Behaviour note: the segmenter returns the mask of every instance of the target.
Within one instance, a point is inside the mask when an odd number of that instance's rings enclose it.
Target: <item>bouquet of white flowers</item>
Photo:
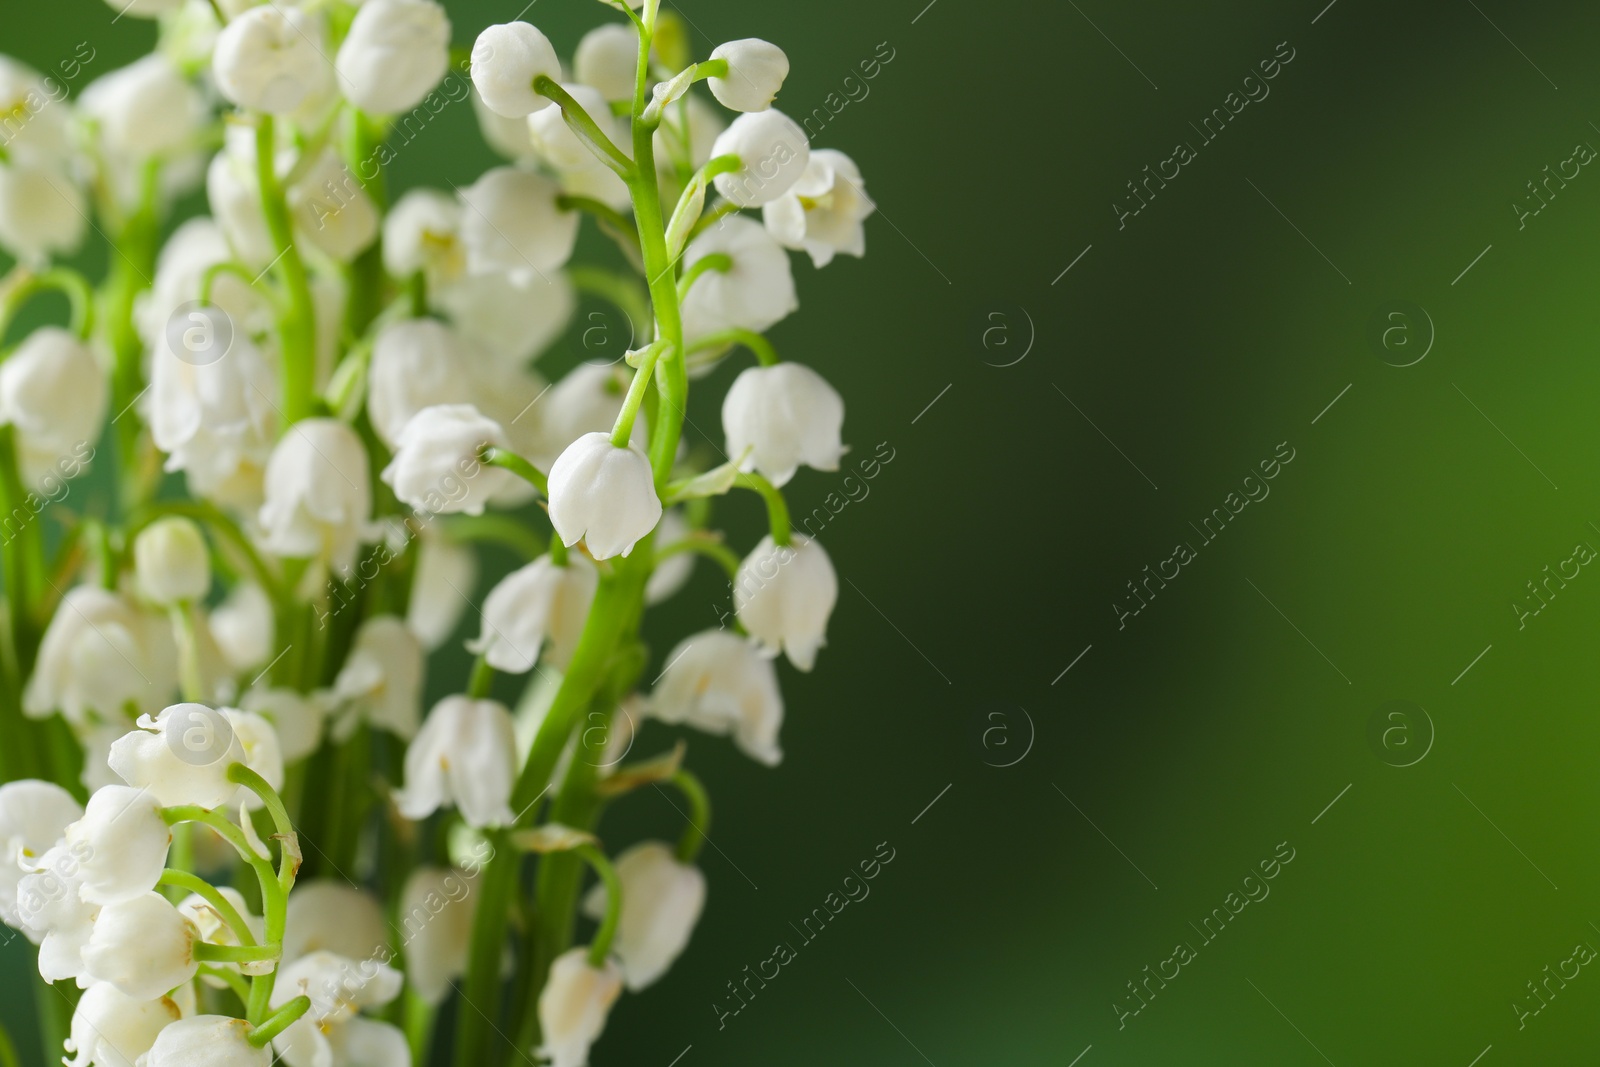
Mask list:
[[[812,669],[838,590],[823,546],[793,531],[781,489],[802,466],[836,471],[843,453],[841,396],[809,367],[781,361],[763,333],[798,307],[789,249],[823,266],[839,253],[861,256],[871,202],[849,157],[819,149],[772,104],[790,69],[784,51],[762,40],[730,41],[695,63],[682,25],[654,1],[604,3],[616,18],[586,35],[566,68],[543,32],[522,21],[484,29],[469,56],[452,54],[450,20],[435,0],[109,0],[125,16],[160,20],[157,51],[69,96],[55,80],[0,57],[0,244],[18,263],[0,282],[0,336],[37,295],[65,293],[72,315],[0,352],[0,541],[5,595],[0,664],[0,919],[37,944],[47,1033],[77,1067],[394,1067],[434,1060],[481,1067],[537,1056],[559,1067],[582,1067],[619,993],[658,981],[686,945],[707,895],[696,861],[711,816],[707,793],[677,747],[645,756],[631,751],[646,718],[728,735],[751,758],[777,764],[783,709],[774,658]],[[510,161],[457,188],[389,194],[384,171],[397,142],[469,96],[486,140]],[[727,571],[738,624],[686,637],[653,671],[640,631],[645,609],[681,589],[697,554]],[[546,381],[533,365],[565,331],[581,294],[616,306],[633,328],[627,356]],[[680,840],[610,849],[597,834],[603,807],[651,784],[681,791],[688,824]],[[691,379],[741,349],[755,357],[723,399],[724,463],[700,463],[681,440]],[[449,640],[469,606],[480,618],[473,671],[423,714],[426,655]],[[715,500],[738,489],[760,497],[771,532],[742,559],[709,525]],[[584,215],[620,248],[621,269],[570,264]],[[526,562],[474,603],[478,547],[493,542]],[[111,505],[84,510],[67,498],[91,463],[115,467]],[[58,262],[92,231],[110,245],[100,285]],[[212,215],[168,225],[176,199],[203,184]],[[501,675],[528,681],[515,711],[491,696]],[[452,995],[462,998],[450,1046],[434,1021]],[[578,909],[598,922],[589,945],[572,945]],[[733,121],[695,93],[701,81]]]

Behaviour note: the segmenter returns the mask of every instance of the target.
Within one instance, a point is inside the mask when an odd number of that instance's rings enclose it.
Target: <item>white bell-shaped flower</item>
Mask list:
[[[0,246],[25,263],[43,263],[55,255],[69,254],[78,248],[86,232],[88,216],[84,193],[62,168],[52,162],[43,162],[20,156],[0,166]]]
[[[471,58],[471,74],[474,86],[488,108],[504,118],[519,119],[548,107],[553,102],[533,91],[533,83],[541,74],[559,82],[561,75],[561,64],[553,46],[545,35],[533,26],[521,21],[488,26],[476,39]]]
[[[865,254],[865,220],[875,212],[877,206],[866,194],[862,177],[856,164],[844,153],[829,149],[814,151],[801,179],[783,196],[763,206],[763,219],[767,228],[784,247],[806,252],[819,269],[829,264],[837,253],[860,257]]]
[[[461,233],[467,249],[469,269],[475,273],[507,271],[520,278],[551,273],[566,265],[574,250],[579,226],[579,213],[562,210],[556,202],[562,191],[557,184],[539,174],[510,166],[490,170],[460,193],[465,204]]]
[[[470,404],[443,404],[423,408],[406,423],[398,438],[395,456],[380,476],[393,490],[398,498],[419,513],[480,515],[491,497],[508,485],[515,476],[502,468],[486,464],[479,458],[486,447],[512,448],[503,428]]]
[[[327,48],[322,18],[302,8],[269,4],[250,8],[230,20],[217,39],[212,64],[213,77],[222,96],[244,110],[285,116],[326,92],[334,74],[326,55]]]
[[[219,351],[224,339],[220,333],[206,334],[212,325],[204,319],[188,336],[196,346],[193,353],[171,351],[165,337],[152,355],[151,387],[146,395],[148,419],[156,445],[167,453],[166,470],[185,472],[190,493],[238,508],[249,509],[259,506],[262,497],[264,471],[274,443],[279,417],[275,371],[267,354],[236,331],[225,354]],[[243,328],[233,319],[235,331]]]
[[[586,33],[574,51],[573,70],[576,80],[596,90],[608,101],[631,100],[634,94],[639,47],[637,32],[631,24],[606,23]]]
[[[708,78],[708,86],[713,96],[729,110],[751,113],[768,110],[790,71],[789,59],[780,47],[760,39],[751,38],[727,42],[717,46],[711,53],[710,59],[727,61],[728,75]]]
[[[477,399],[478,390],[473,375],[474,351],[456,330],[437,319],[423,318],[398,321],[382,329],[375,340],[368,373],[368,413],[375,430],[383,442],[394,449],[406,424],[423,408],[439,404],[470,404]]]
[[[785,709],[773,664],[749,641],[726,630],[708,630],[683,640],[667,658],[667,666],[650,699],[650,714],[664,722],[689,725],[713,734],[732,734],[740,750],[767,766],[776,766],[782,759],[778,738]]]
[[[69,1037],[64,1046],[72,1058],[62,1061],[69,1067],[132,1067],[151,1049],[162,1030],[182,1018],[181,1009],[175,1000],[166,996],[150,999],[128,997],[110,982],[97,982],[83,993],[73,1013]]]
[[[713,158],[728,155],[738,157],[741,165],[738,170],[718,175],[714,180],[715,187],[725,198],[741,207],[757,207],[772,201],[788,192],[804,173],[810,156],[809,140],[803,130],[791,119],[777,110],[769,109],[740,115],[715,142],[712,152]]]
[[[478,571],[477,559],[470,547],[440,537],[424,534],[419,540],[416,566],[405,625],[418,639],[424,650],[431,652],[443,646],[454,633],[465,611],[473,603],[468,598],[476,586]]]
[[[0,921],[14,928],[21,928],[17,890],[25,872],[37,869],[39,858],[61,839],[67,827],[82,817],[83,809],[66,790],[52,783],[38,780],[23,780],[0,785],[0,880]]]
[[[771,366],[749,368],[740,373],[724,399],[722,416],[728,454],[745,457],[743,470],[760,472],[778,487],[788,484],[801,464],[823,471],[836,471],[845,449],[841,437],[845,406],[839,393],[813,370],[801,364],[786,362]]]
[[[243,581],[235,585],[221,603],[209,613],[208,622],[212,638],[233,673],[242,674],[265,666],[275,654],[273,647],[275,620],[271,597],[258,583]]]
[[[350,572],[360,543],[369,530],[372,508],[367,451],[357,435],[347,425],[332,418],[305,419],[292,426],[274,448],[265,471],[265,501],[259,514],[266,549],[281,557],[318,559],[330,564],[338,573]]]
[[[18,886],[17,907],[23,930],[39,948],[37,963],[41,977],[50,982],[80,978],[86,972],[82,954],[93,932],[94,922],[101,909],[81,899],[79,878],[82,846],[70,846],[63,842],[51,848],[40,857],[35,871],[24,876]]]
[[[150,892],[124,902],[104,907],[95,921],[93,932],[83,952],[86,973],[92,981],[109,982],[130,998],[153,1001],[192,979],[199,968],[193,954],[199,931],[160,893]]]
[[[145,790],[165,805],[193,804],[209,808],[227,805],[237,797],[253,808],[260,805],[247,793],[240,796],[240,787],[226,777],[231,764],[242,763],[276,788],[282,786],[284,768],[276,736],[269,723],[258,715],[229,708],[215,709],[196,703],[179,703],[165,709],[157,716],[141,716],[137,728],[113,743],[108,763],[130,785]]]
[[[628,848],[613,862],[622,886],[622,909],[613,950],[619,960],[627,988],[635,993],[659,980],[683,951],[702,912],[706,897],[706,880],[697,867],[679,861],[671,847],[658,841],[646,841]],[[594,886],[584,902],[585,913],[599,921],[605,914],[608,892],[603,882]]]
[[[72,153],[68,108],[57,106],[63,88],[32,68],[8,56],[0,56],[0,113],[13,120],[7,124],[5,146],[12,158],[22,156],[38,162],[65,163]]]
[[[346,660],[334,682],[334,697],[349,710],[349,719],[334,726],[336,740],[350,736],[358,720],[407,740],[415,736],[420,720],[425,657],[418,639],[400,618],[390,615],[368,617],[360,626]]]
[[[109,398],[108,378],[90,348],[73,333],[49,325],[33,332],[0,366],[0,421],[14,425],[22,475],[31,485],[43,486],[52,496],[60,491],[60,481],[86,469],[102,430]]]
[[[230,125],[224,129],[224,148],[214,156],[207,168],[206,181],[207,198],[212,214],[238,258],[255,270],[265,270],[279,252],[264,213],[257,172],[255,131],[248,126]],[[293,159],[292,153],[280,153],[276,168],[281,179]]]
[[[460,236],[463,207],[453,195],[431,189],[413,189],[400,196],[383,221],[383,253],[386,270],[396,278],[406,279],[421,270],[431,290],[462,277],[466,268],[466,252]]]
[[[283,961],[285,965],[313,953],[328,952],[348,959],[368,960],[380,957],[388,948],[390,930],[382,903],[371,894],[340,880],[318,880],[298,884],[289,897],[283,946]]]
[[[400,900],[398,925],[405,947],[406,972],[412,987],[426,1004],[433,1006],[441,1004],[451,992],[451,982],[465,973],[470,948],[472,928],[476,905],[476,876],[451,868],[421,867],[411,873],[403,889]]]
[[[271,1067],[274,1057],[270,1047],[258,1048],[249,1043],[250,1027],[245,1020],[226,1016],[200,1015],[178,1021],[163,1029],[143,1062],[141,1067]]]
[[[194,147],[208,114],[203,97],[164,54],[157,52],[99,78],[86,87],[76,102],[80,112],[94,123],[105,148],[113,158],[136,162],[166,158]]]
[[[137,898],[153,890],[164,867],[172,835],[161,814],[161,801],[147,790],[113,785],[100,789],[90,797],[83,817],[66,828],[63,841],[79,861],[77,876],[80,897],[90,904],[111,905]]]
[[[176,652],[167,619],[141,610],[123,598],[94,586],[79,586],[68,590],[46,629],[34,668],[22,698],[27,716],[42,719],[58,711],[75,727],[87,727],[91,711],[106,719],[119,720],[130,707],[137,712],[164,707],[177,684]]]
[[[581,635],[600,580],[595,566],[580,554],[572,555],[565,566],[557,566],[547,554],[507,576],[490,593],[483,606],[483,626],[479,637],[466,645],[470,651],[484,656],[492,668],[517,675],[529,671],[540,658],[547,640],[550,648],[543,658],[558,670],[565,670]]]
[[[538,1052],[553,1067],[587,1067],[590,1047],[602,1034],[610,1010],[622,991],[622,974],[616,963],[608,960],[602,969],[590,966],[587,946],[568,950],[552,961],[547,981],[538,999],[538,1014],[544,1041]]]
[[[549,515],[556,532],[569,547],[584,539],[595,559],[629,555],[636,543],[652,531],[662,515],[662,506],[654,484],[650,460],[638,446],[616,447],[607,433],[587,433],[563,451],[549,472]]]
[[[297,236],[336,261],[347,264],[373,243],[380,234],[381,218],[378,208],[352,171],[331,149],[316,156],[299,180],[285,192]]]
[[[568,125],[561,108],[550,108],[531,115],[527,119],[530,138],[535,150],[544,161],[557,171],[581,170],[605,166]],[[620,122],[612,115],[605,96],[599,89],[580,83],[568,83],[563,87],[615,146],[623,142]]]
[[[178,911],[195,926],[200,941],[216,945],[235,946],[243,944],[235,931],[212,904],[198,894],[192,894],[178,903]],[[259,945],[265,939],[265,919],[261,916],[253,915],[242,894],[231,887],[221,886],[216,889],[234,908],[244,920],[252,936]],[[207,976],[204,981],[218,988],[225,988],[225,981]],[[238,963],[215,963],[217,968],[238,970]]]
[[[451,25],[443,7],[432,0],[367,0],[358,10],[334,62],[345,97],[366,113],[385,115],[413,109],[444,76],[448,68]]]
[[[813,668],[818,649],[825,644],[825,630],[838,596],[837,576],[830,559],[820,544],[796,533],[788,546],[777,546],[769,534],[740,564],[734,586],[734,603],[740,622],[772,657],[783,651],[795,667],[806,672]]]
[[[405,979],[398,971],[375,959],[353,959],[319,950],[283,966],[273,990],[271,1006],[280,1007],[297,996],[307,996],[312,1002],[307,1012],[272,1042],[286,1067],[366,1067],[367,1063],[409,1067],[410,1055],[403,1034],[392,1026],[359,1017],[360,1010],[385,1006],[400,994]],[[351,1055],[350,1041],[355,1040],[364,1053],[358,1057]],[[374,1059],[369,1053],[382,1050],[388,1054]]]
[[[274,723],[264,716],[250,711],[233,708],[222,708],[221,713],[229,724],[244,753],[243,763],[258,775],[274,790],[281,790],[285,783],[285,760]],[[261,810],[266,802],[252,790],[241,787],[227,803],[230,808],[238,808],[241,804],[250,811]]]
[[[432,295],[438,310],[447,316],[456,330],[503,366],[518,369],[547,349],[562,335],[578,305],[573,285],[564,273],[552,272],[505,271],[464,276]]]
[[[516,777],[516,739],[510,712],[498,702],[457,695],[448,697],[436,704],[407,750],[404,767],[405,786],[394,795],[401,815],[417,821],[444,807],[456,806],[468,824],[477,828],[509,826],[515,818],[509,804]]]
[[[729,328],[742,328],[761,333],[795,311],[799,305],[788,254],[759,222],[736,216],[725,219],[692,241],[683,256],[688,267],[710,254],[726,254],[732,262],[727,271],[708,271],[697,278],[685,297],[682,310],[686,340],[693,340]]]
[[[147,600],[163,606],[202,600],[209,590],[211,582],[209,550],[198,525],[186,518],[175,516],[161,519],[148,526],[134,539],[135,572],[140,592]]]
[[[320,745],[327,711],[321,701],[288,688],[270,688],[259,686],[246,692],[241,701],[243,709],[260,717],[270,724],[277,739],[281,760],[285,763],[296,762],[314,753]]]

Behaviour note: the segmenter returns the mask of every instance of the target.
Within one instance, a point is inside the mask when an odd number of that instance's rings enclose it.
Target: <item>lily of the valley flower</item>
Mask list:
[[[0,786],[0,893],[0,921],[14,928],[21,928],[17,890],[26,870],[34,870],[39,857],[53,846],[63,835],[67,827],[83,817],[83,809],[66,790],[52,783],[38,780],[22,780]]]
[[[286,763],[293,763],[314,753],[321,744],[326,709],[318,698],[306,696],[290,688],[270,688],[259,686],[246,692],[241,702],[244,710],[254,713],[270,724],[277,739],[282,760]]]
[[[497,702],[458,695],[447,697],[434,707],[408,749],[405,760],[405,786],[394,796],[402,816],[419,821],[443,807],[456,806],[468,824],[477,828],[508,826],[514,817],[509,804],[516,774],[515,733],[509,710]]]
[[[210,612],[208,620],[212,638],[232,672],[243,673],[266,665],[273,655],[274,623],[273,605],[270,597],[262,587],[254,582],[241,581],[230,590],[227,597]]]
[[[167,57],[157,52],[93,81],[77,100],[79,111],[92,120],[108,154],[114,159],[137,163],[154,158],[164,158],[193,147],[200,135],[208,111],[200,91],[186,80]]]
[[[66,254],[76,250],[86,231],[88,218],[84,194],[61,165],[21,155],[0,166],[0,245],[24,262],[42,263],[55,254]]]
[[[724,399],[722,417],[728,455],[744,456],[743,470],[760,472],[778,487],[785,485],[801,465],[827,471],[836,471],[845,450],[841,438],[845,404],[836,390],[814,371],[801,364],[783,362],[772,366],[748,368],[737,377]]]
[[[476,586],[478,570],[476,557],[468,546],[426,534],[420,538],[406,625],[427,652],[436,650],[449,640],[471,602],[468,598]]]
[[[424,656],[417,638],[397,616],[382,615],[367,619],[359,629],[350,652],[334,683],[334,697],[350,711],[347,719],[334,724],[335,738],[347,738],[360,720],[407,740],[415,736],[420,719]]]
[[[148,791],[111,784],[91,795],[82,818],[67,827],[62,841],[77,862],[78,896],[91,905],[112,905],[136,899],[150,892],[157,884],[165,863],[172,832],[161,816],[161,802]]]
[[[163,1029],[143,1062],[143,1067],[270,1067],[274,1059],[270,1047],[257,1048],[249,1042],[250,1027],[245,1020],[225,1016],[201,1015],[178,1021]]]
[[[140,591],[147,600],[162,606],[201,601],[210,588],[211,578],[208,547],[199,528],[193,521],[180,517],[170,517],[159,520],[142,530],[134,542],[135,571]]]
[[[823,149],[814,151],[803,175],[786,194],[763,207],[763,220],[768,229],[784,247],[806,252],[819,269],[829,264],[837,253],[860,257],[865,254],[865,220],[875,212],[877,205],[866,195],[860,170],[848,156],[836,150]]]
[[[160,893],[150,892],[131,900],[104,907],[94,922],[93,932],[83,952],[86,973],[92,981],[109,982],[125,995],[140,1000],[154,1000],[192,979],[199,968],[193,952],[199,934],[194,924]]]
[[[613,949],[620,962],[627,988],[637,993],[660,978],[683,951],[702,912],[706,897],[706,882],[703,874],[693,865],[680,862],[668,845],[649,840],[629,848],[615,860],[615,869],[622,885],[622,910]],[[607,889],[603,883],[595,886],[585,900],[585,913],[598,920],[605,915]]]
[[[412,986],[425,1003],[436,1006],[444,1001],[450,991],[452,981],[464,973],[467,965],[476,899],[476,877],[458,869],[422,867],[414,871],[406,883],[400,898],[399,926],[405,938],[405,958],[407,975]]]
[[[265,474],[265,501],[259,514],[266,547],[279,556],[322,560],[342,574],[351,571],[359,544],[369,530],[372,507],[367,452],[359,438],[347,425],[334,419],[312,418],[295,423],[274,448]]]
[[[126,709],[155,710],[165,705],[177,683],[176,653],[167,619],[141,610],[123,598],[94,586],[79,586],[68,590],[45,632],[34,671],[23,694],[24,711],[32,718],[45,718],[57,710],[74,726],[88,726],[91,711],[111,721],[121,721]]]
[[[106,377],[90,348],[74,335],[58,327],[44,327],[34,332],[0,366],[0,421],[14,426],[23,476],[33,485],[41,485],[52,494],[60,487],[44,481],[53,477],[58,484],[64,474],[82,472],[99,438],[108,403]]]
[[[419,271],[423,271],[430,287],[435,288],[455,280],[466,270],[465,250],[460,239],[462,206],[452,195],[431,189],[414,189],[401,196],[386,216],[383,229],[383,250],[385,266],[395,278],[407,279]],[[406,320],[411,323],[429,320]]]
[[[431,405],[472,403],[478,398],[472,374],[475,353],[456,330],[434,318],[403,320],[385,327],[375,340],[368,375],[368,414],[380,438],[393,449],[403,429],[416,413]]]
[[[400,994],[404,979],[398,971],[374,959],[355,960],[327,952],[313,952],[283,966],[273,990],[272,1007],[279,1007],[297,996],[305,995],[312,1001],[309,1011],[272,1041],[286,1067],[365,1067],[376,1064],[410,1067],[410,1052],[403,1033],[393,1026],[360,1017],[360,1010],[385,1006]]]
[[[789,545],[777,546],[770,534],[743,560],[734,583],[734,603],[740,621],[763,648],[774,657],[782,650],[796,668],[808,672],[814,665],[817,651],[825,642],[825,629],[838,597],[837,577],[830,559],[820,543],[796,534]]]
[[[324,29],[320,17],[300,8],[270,4],[248,9],[231,20],[218,37],[211,67],[219,91],[231,102],[246,110],[287,115],[325,91],[334,74],[327,59]]]
[[[443,77],[449,65],[450,22],[442,6],[432,0],[368,0],[358,10],[335,60],[342,91],[353,104],[371,114],[394,114],[414,108]]]
[[[163,1029],[182,1018],[181,1008],[175,1000],[165,995],[150,999],[129,997],[110,982],[97,982],[83,993],[73,1013],[70,1034],[64,1048],[72,1057],[63,1061],[69,1067],[130,1067],[151,1049]]]
[[[486,447],[511,449],[505,431],[471,404],[445,404],[423,408],[406,423],[398,438],[394,458],[380,476],[400,500],[421,513],[481,515],[490,498],[509,484],[514,475],[502,468],[486,465],[479,458]]]
[[[539,659],[547,641],[550,647],[544,658],[559,670],[565,669],[581,635],[598,585],[598,573],[592,563],[580,555],[572,555],[565,566],[557,566],[547,554],[507,576],[490,593],[483,606],[483,627],[479,637],[467,646],[470,651],[484,655],[491,667],[507,673],[520,674],[530,670]]]
[[[702,274],[688,291],[682,307],[686,339],[692,340],[733,327],[762,333],[799,308],[789,256],[760,223],[741,217],[729,217],[691,242],[683,257],[688,268],[708,255],[726,255],[732,263],[726,271],[713,270]]]
[[[639,447],[616,448],[607,433],[588,433],[578,439],[563,452],[549,472],[549,515],[556,532],[569,547],[584,539],[596,560],[629,554],[638,541],[650,533],[661,517],[662,505],[655,489],[650,461]]]
[[[570,259],[575,246],[579,223],[578,213],[562,210],[557,203],[561,187],[538,173],[511,167],[501,167],[489,171],[460,193],[465,205],[461,235],[467,250],[469,269],[474,273],[508,271],[520,277],[536,276],[561,269]]]
[[[108,761],[112,769],[128,783],[166,805],[191,804],[211,808],[227,804],[241,789],[227,777],[229,766],[242,762],[278,785],[282,785],[282,760],[270,728],[260,717],[229,709],[214,709],[198,703],[176,703],[154,717],[141,715],[136,728],[112,744]],[[248,719],[258,720],[245,726],[259,736],[263,727],[268,737],[254,736],[255,754],[247,753],[241,725]]]
[[[538,1014],[544,1039],[540,1054],[549,1060],[550,1067],[586,1067],[590,1048],[603,1032],[609,1011],[622,991],[622,974],[616,963],[609,961],[600,969],[589,964],[589,948],[581,947],[569,950],[552,961],[547,981],[538,1001]]]
[[[773,664],[745,639],[724,630],[710,630],[694,635],[679,644],[667,658],[668,664],[650,699],[650,714],[664,722],[687,724],[714,734],[731,734],[742,751],[763,764],[775,767],[782,759],[778,738],[785,710]]]
[[[631,26],[618,23],[607,23],[586,33],[574,52],[573,71],[577,81],[598,91],[606,101],[631,100],[635,89],[636,66],[639,48],[637,33]]]
[[[713,182],[724,197],[741,207],[756,207],[770,202],[785,194],[800,178],[806,169],[810,154],[809,139],[795,121],[771,108],[740,115],[714,143],[712,157],[735,156],[740,160],[740,167],[734,171],[717,175]]]
[[[381,220],[377,206],[338,155],[330,150],[315,156],[299,180],[287,190],[287,200],[299,240],[310,244],[337,261],[348,263],[373,243],[381,231]]]
[[[390,931],[382,904],[372,895],[341,880],[319,880],[298,884],[289,897],[283,951],[284,966],[312,953],[326,952],[354,960],[371,960],[387,950]]]
[[[534,26],[520,22],[492,25],[480,33],[472,50],[471,73],[474,86],[489,109],[506,118],[519,119],[548,107],[553,102],[532,90],[535,79],[543,75],[559,82],[562,64],[548,38]]]
[[[728,65],[728,75],[709,78],[708,84],[713,96],[731,110],[750,113],[768,110],[788,75],[790,67],[788,58],[781,48],[763,40],[752,38],[723,43],[712,51],[710,59],[725,60]]]

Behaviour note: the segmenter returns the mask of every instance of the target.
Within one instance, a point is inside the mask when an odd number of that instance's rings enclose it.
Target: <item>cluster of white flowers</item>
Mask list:
[[[658,981],[687,947],[707,896],[695,859],[710,816],[706,789],[682,766],[683,748],[627,764],[644,719],[725,736],[762,765],[781,761],[779,656],[803,672],[815,665],[839,591],[829,553],[792,529],[782,490],[804,468],[835,472],[845,451],[843,399],[814,369],[781,359],[764,334],[799,308],[793,251],[819,267],[863,252],[870,201],[858,166],[840,151],[812,149],[802,128],[773,106],[790,71],[786,53],[762,39],[731,40],[694,62],[682,24],[654,0],[605,0],[617,18],[585,35],[568,63],[533,24],[490,25],[454,60],[452,24],[438,0],[107,0],[124,15],[157,22],[157,50],[66,98],[24,65],[0,56],[0,247],[16,264],[0,281],[0,333],[37,293],[68,296],[72,322],[40,327],[0,357],[0,510],[5,598],[0,660],[0,919],[35,943],[42,977],[82,987],[64,1049],[69,1067],[403,1067],[431,1055],[433,1014],[460,987],[453,1064],[488,1063],[503,1034],[556,1067],[584,1067],[617,998]],[[505,163],[443,189],[388,190],[392,129],[470,95],[478,128]],[[736,621],[653,656],[640,633],[645,609],[683,590],[699,557],[721,568]],[[682,791],[691,814],[681,842],[640,842],[607,857],[591,802],[657,783]],[[566,366],[564,338],[583,300],[607,302],[629,320],[627,358]],[[720,440],[685,441],[689,391],[743,352],[756,362],[728,375]],[[91,461],[115,467],[107,519],[58,521],[54,508]],[[769,531],[742,559],[709,524],[731,492],[764,509]],[[469,679],[428,679],[428,658],[468,625]],[[62,263],[93,229],[113,245],[98,286]],[[613,266],[572,264],[585,217],[618,247]],[[484,592],[475,547],[488,542],[523,555],[519,566]],[[209,216],[173,219],[179,199],[203,191]],[[571,945],[572,913],[578,906],[596,925],[587,945]],[[507,914],[540,917],[512,951]],[[379,1019],[409,989],[405,1031]],[[58,529],[63,545],[47,573],[44,544]],[[523,1002],[502,1003],[508,967]],[[559,826],[551,803],[587,820]],[[549,875],[520,877],[533,854]]]

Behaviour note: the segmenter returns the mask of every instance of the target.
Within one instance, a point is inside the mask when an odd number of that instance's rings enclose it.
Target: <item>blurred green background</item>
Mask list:
[[[848,398],[847,438],[862,458],[886,441],[896,457],[821,533],[844,581],[827,651],[811,676],[785,667],[784,765],[767,772],[713,739],[693,738],[691,757],[718,801],[707,915],[667,981],[619,1003],[594,1064],[1056,1064],[1590,1064],[1600,1048],[1600,975],[1567,959],[1600,939],[1595,651],[1600,575],[1550,583],[1542,611],[1528,588],[1599,538],[1599,178],[1586,167],[1536,200],[1529,186],[1600,140],[1600,8],[1487,0],[1188,4],[939,0],[782,4],[695,0],[683,9],[701,56],[721,40],[756,35],[782,44],[794,66],[778,106],[797,117],[831,109],[817,142],[854,156],[878,205],[866,260],[798,270],[803,310],[773,333],[782,354],[818,367]],[[47,70],[88,39],[103,73],[147,48],[153,32],[92,0],[8,1],[3,49]],[[391,168],[394,188],[468,181],[493,162],[464,106],[427,128]],[[649,625],[659,656],[686,631],[716,624],[726,591],[707,569]],[[810,944],[793,929],[885,841],[896,859]],[[609,816],[607,843],[672,832],[679,816],[651,790]],[[526,13],[567,51],[606,11],[586,0],[538,0]],[[516,14],[521,0],[449,0],[458,45]],[[1261,487],[1244,479],[1280,448],[1294,456],[1210,544],[1191,525]],[[738,1015],[729,989],[783,940],[799,953]],[[1128,184],[1161,167],[1183,140],[1196,154],[1136,216]],[[1182,541],[1196,554],[1140,613],[1127,584],[1162,566]],[[7,1025],[26,1026],[26,961],[20,940],[5,951]],[[797,513],[844,499],[841,476],[804,472],[789,493]],[[692,422],[716,435],[727,368],[700,388]],[[1238,112],[1209,144],[1194,127],[1230,103]],[[866,84],[851,76],[885,44],[895,57]],[[1229,904],[1242,910],[1208,943],[1201,920]],[[759,514],[731,507],[738,544],[754,540]],[[1293,850],[1266,886],[1245,877]],[[1264,88],[1245,77],[1292,53]]]

